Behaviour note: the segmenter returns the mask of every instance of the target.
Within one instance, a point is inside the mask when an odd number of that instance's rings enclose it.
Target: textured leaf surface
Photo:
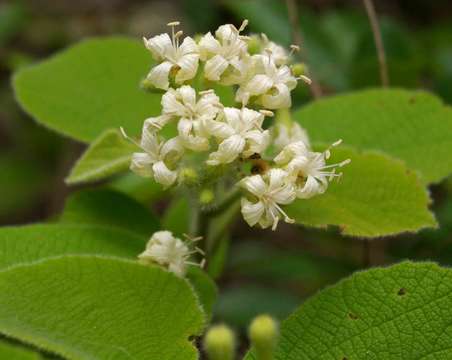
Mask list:
[[[315,102],[295,112],[294,118],[308,130],[310,136],[314,142],[332,143],[339,138],[343,139],[345,144],[364,150],[381,150],[392,156],[403,160],[409,168],[419,171],[423,179],[427,182],[437,182],[452,173],[452,157],[450,153],[452,146],[452,111],[450,107],[446,106],[436,97],[428,93],[400,90],[369,90],[349,94],[336,96],[323,100]]]
[[[148,238],[160,227],[157,218],[144,206],[128,196],[113,190],[104,189],[98,190],[85,190],[74,193],[67,199],[63,213],[59,222],[77,224],[92,224],[124,229],[144,236]]]
[[[114,129],[110,129],[101,134],[89,147],[73,167],[68,177],[65,182],[72,185],[100,180],[128,170],[133,152],[137,150],[136,146],[130,143],[124,139],[118,130]]]
[[[323,291],[307,301],[282,324],[280,341],[275,356],[275,360],[341,360],[345,359],[354,360],[377,360],[451,359],[452,352],[452,271],[432,263],[416,263],[407,262],[386,268],[378,268],[358,273]],[[245,359],[255,359],[254,354],[250,353]]]
[[[0,359],[9,360],[35,360],[44,359],[37,353],[22,347],[15,345],[9,343],[5,341],[0,341]]]
[[[69,254],[85,254],[118,256],[133,259],[145,248],[146,240],[130,232],[96,226],[82,225],[42,224],[19,227],[6,227],[0,228],[0,269],[19,264],[32,262],[46,258]]]
[[[160,107],[160,95],[146,93],[139,88],[140,80],[145,77],[151,66],[151,58],[149,53],[139,41],[118,37],[87,40],[73,46],[68,49],[41,63],[19,71],[14,78],[14,87],[17,99],[26,111],[39,122],[52,129],[79,140],[87,142],[94,140],[106,129],[124,127],[131,135],[137,135],[145,118],[158,114]]]
[[[375,237],[395,234],[408,231],[413,232],[423,228],[436,226],[436,222],[432,213],[428,210],[429,198],[427,193],[415,173],[411,172],[400,162],[375,153],[368,153],[360,154],[350,149],[341,148],[333,151],[331,163],[339,162],[350,157],[351,163],[341,169],[344,173],[339,182],[332,182],[325,194],[306,200],[298,200],[287,207],[288,213],[299,223],[314,226],[337,225],[345,235],[368,237]]]
[[[189,336],[199,334],[203,328],[204,317],[195,295],[186,281],[157,267],[144,266],[137,263],[124,260],[95,257],[72,256],[48,260],[30,265],[13,267],[0,273],[0,331],[16,338],[53,351],[71,359],[197,359],[197,351],[188,340]]]

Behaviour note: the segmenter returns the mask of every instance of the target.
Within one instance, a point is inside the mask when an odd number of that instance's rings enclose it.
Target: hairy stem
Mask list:
[[[389,87],[389,79],[386,58],[381,32],[374,5],[372,0],[363,0],[364,4],[369,20],[373,34],[378,58],[380,74],[381,82],[383,87]]]
[[[299,11],[296,0],[286,0],[286,2],[290,24],[291,25],[292,41],[293,43],[301,48],[302,44],[304,43],[303,38],[299,24],[300,24],[299,15]],[[307,74],[311,81],[311,87],[310,85],[311,92],[314,98],[318,98],[322,96],[322,90],[314,75],[311,73]],[[304,47],[303,51],[306,55],[306,50]]]

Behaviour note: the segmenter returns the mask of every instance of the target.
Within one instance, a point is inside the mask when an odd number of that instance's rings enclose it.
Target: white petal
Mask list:
[[[235,133],[233,128],[227,124],[223,122],[207,119],[204,122],[204,126],[207,132],[212,135],[218,138],[223,139],[227,138],[231,136]]]
[[[177,125],[178,130],[179,134],[181,137],[185,137],[189,136],[192,130],[193,126],[193,121],[189,119],[185,118],[181,118],[183,119],[180,119]]]
[[[246,108],[242,108],[241,111],[241,118],[245,126],[245,129],[257,128],[261,128],[264,119],[264,115],[256,111]]]
[[[247,190],[251,193],[259,198],[263,196],[267,190],[267,186],[263,179],[261,175],[254,175],[246,177],[239,182],[239,185],[246,189]]]
[[[297,189],[296,193],[297,197],[298,198],[303,199],[307,199],[312,197],[316,195],[324,193],[326,191],[328,184],[326,181],[322,182],[317,181],[314,177],[310,176],[309,175],[303,187]]]
[[[185,37],[182,43],[179,47],[178,49],[180,54],[183,55],[191,54],[193,53],[197,53],[198,49],[198,47],[195,41],[190,37]]]
[[[180,95],[183,103],[185,105],[195,106],[196,104],[196,93],[195,89],[190,86],[184,85],[177,89],[177,91]]]
[[[241,131],[243,126],[241,116],[241,110],[236,108],[226,107],[223,110],[223,115],[224,113],[225,120],[236,132],[240,132]]]
[[[148,131],[152,133],[155,133],[162,129],[171,119],[171,116],[165,115],[160,115],[162,116],[155,117],[151,117],[145,120],[143,128],[143,131]]]
[[[157,88],[166,90],[169,86],[169,72],[170,72],[173,65],[170,61],[165,61],[160,64],[154,67],[147,76],[147,80],[151,82],[151,84]]]
[[[161,34],[153,37],[147,40],[145,38],[145,46],[149,49],[156,60],[159,61],[163,60],[173,47],[171,40],[168,34],[166,32],[165,34]]]
[[[215,152],[210,154],[209,159],[207,162],[208,165],[216,165],[220,163],[225,164],[233,162],[242,151],[245,145],[245,140],[241,136],[237,135],[233,135],[222,142],[219,146],[218,150]]]
[[[268,94],[268,93],[262,96],[262,105],[268,109],[272,109],[291,108],[291,99],[290,92],[287,86],[283,84],[277,84],[272,88],[276,90],[276,94],[274,95]]]
[[[163,114],[175,115],[180,116],[184,116],[186,112],[186,110],[184,106],[179,100],[179,95],[177,91],[171,88],[162,96],[161,106],[162,105],[163,110]]]
[[[209,118],[213,119],[217,115],[220,110],[222,106],[219,98],[214,92],[210,92],[202,95],[195,107],[195,112],[200,115],[204,118]]]
[[[228,66],[228,62],[220,55],[215,55],[214,57],[208,60],[205,64],[204,72],[207,79],[212,81],[216,81],[220,80],[220,77],[224,71],[225,71]]]
[[[266,75],[262,74],[257,74],[259,75],[255,75],[247,84],[246,87],[246,91],[255,96],[265,94],[274,84],[272,79]]]
[[[206,60],[208,56],[219,53],[221,49],[221,46],[219,42],[214,38],[210,32],[207,33],[207,34],[202,37],[199,43],[199,48],[201,56],[201,58],[204,62]]]
[[[147,247],[149,247],[153,245],[154,244],[167,244],[172,241],[174,241],[174,237],[171,231],[163,230],[162,231],[158,231],[153,234],[148,242]]]
[[[134,153],[132,157],[132,159],[130,167],[131,171],[132,171],[138,175],[144,177],[152,177],[153,173],[152,169],[153,159],[150,158],[148,154],[144,153]]]
[[[286,66],[283,66],[278,69],[276,77],[276,82],[279,83],[285,84],[288,88],[290,90],[294,89],[297,85],[297,81],[295,77],[292,74],[290,68]]]
[[[265,208],[262,202],[259,201],[253,204],[245,198],[241,198],[241,212],[243,216],[245,221],[251,226],[253,226],[260,221],[261,218],[264,212]]]
[[[258,130],[253,130],[246,133],[244,137],[247,141],[247,146],[246,151],[243,152],[244,156],[248,157],[254,154],[259,154],[263,153],[268,146],[270,142],[271,138],[269,130],[262,131]]]
[[[154,173],[154,177],[155,181],[167,187],[171,186],[176,180],[177,178],[177,173],[178,172],[169,170],[168,168],[163,161],[158,161],[160,162],[155,163],[152,168]]]
[[[180,84],[185,81],[193,79],[196,75],[198,69],[198,65],[199,55],[197,54],[186,54],[177,61],[177,65],[181,68],[177,72],[175,79],[176,83]]]
[[[160,151],[160,155],[162,160],[174,162],[178,160],[183,155],[184,151],[184,149],[180,141],[179,137],[174,137],[165,142],[162,147]]]

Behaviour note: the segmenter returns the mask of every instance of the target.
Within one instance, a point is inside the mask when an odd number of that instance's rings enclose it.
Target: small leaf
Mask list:
[[[403,360],[426,359],[448,359],[452,357],[452,274],[450,269],[440,267],[433,263],[417,263],[405,262],[386,268],[378,268],[358,273],[321,292],[308,300],[286,320],[282,323],[280,340],[275,354],[275,360],[305,360],[312,359],[325,360],[336,359],[341,360],[368,359]],[[244,359],[256,359],[252,350]]]
[[[102,133],[89,147],[75,164],[65,182],[71,185],[101,180],[121,172],[126,172],[129,168],[133,152],[137,151],[137,147],[124,139],[118,130],[114,129],[110,129]]]
[[[402,90],[367,90],[349,94],[336,96],[315,102],[295,112],[294,117],[304,127],[308,130],[310,136],[314,142],[332,143],[341,137],[347,146],[353,146],[361,150],[374,150],[383,151],[396,158],[403,160],[409,168],[417,170],[427,183],[437,182],[452,173],[452,157],[449,152],[452,147],[452,109],[444,104],[436,97],[428,93]]]
[[[9,360],[38,360],[43,359],[38,353],[27,349],[18,345],[11,344],[5,341],[0,341],[0,359]]]
[[[340,148],[334,150],[330,162],[334,164],[350,157],[351,163],[341,168],[343,175],[339,182],[332,182],[325,194],[306,200],[297,200],[287,207],[288,213],[299,223],[312,226],[338,225],[344,235],[366,237],[376,237],[397,234],[403,232],[415,232],[426,227],[435,227],[436,223],[433,214],[427,209],[430,201],[428,195],[415,173],[411,172],[400,162],[379,154],[373,153],[360,154],[350,149]]]
[[[0,259],[0,270],[17,264],[34,262],[46,258],[69,254],[110,255],[133,259],[145,248],[146,239],[132,233],[121,230],[89,225],[40,224],[18,227],[0,227],[0,248],[2,249]]]
[[[198,358],[197,350],[189,340],[190,336],[201,334],[204,322],[204,315],[194,294],[187,282],[158,267],[141,265],[132,261],[88,256],[68,256],[48,260],[29,265],[17,266],[0,272],[0,332],[72,359],[176,359],[185,360]]]
[[[142,235],[148,238],[159,228],[159,223],[156,217],[144,206],[128,196],[113,190],[104,189],[98,190],[85,190],[74,193],[67,199],[60,222],[64,223],[101,225],[115,228],[119,228]]]
[[[148,117],[159,114],[161,94],[148,94],[140,89],[140,81],[145,77],[151,66],[151,56],[140,41],[119,37],[86,40],[36,65],[22,69],[14,77],[13,84],[17,99],[24,109],[40,123],[56,131],[82,141],[89,142],[95,139],[106,129],[124,127],[131,135],[138,135],[144,120]]]

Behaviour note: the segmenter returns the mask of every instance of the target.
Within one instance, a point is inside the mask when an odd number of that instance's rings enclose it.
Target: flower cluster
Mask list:
[[[245,193],[242,202],[242,214],[248,224],[276,228],[279,220],[292,222],[281,206],[293,202],[296,198],[305,199],[325,192],[331,179],[340,175],[334,170],[346,164],[348,160],[338,164],[326,165],[331,149],[321,153],[312,151],[305,130],[290,120],[278,121],[278,112],[291,107],[291,93],[300,79],[309,83],[309,79],[297,70],[301,66],[290,65],[292,53],[299,48],[292,45],[290,53],[264,36],[246,36],[242,34],[247,25],[246,19],[239,28],[229,24],[220,26],[213,34],[209,32],[196,40],[190,37],[183,38],[183,31],[176,31],[179,22],[169,23],[172,35],[162,34],[143,41],[157,63],[146,76],[146,83],[157,91],[164,91],[161,102],[162,110],[161,115],[145,120],[139,147],[143,150],[133,155],[131,169],[139,175],[153,178],[157,182],[167,187],[177,184],[184,184],[184,170],[193,158],[205,168],[230,168],[229,174]],[[219,89],[231,90],[237,107],[231,106],[231,100],[226,107],[219,95]],[[163,136],[164,128],[172,128],[174,136],[168,139]],[[220,176],[225,176],[228,171],[222,171]],[[263,166],[254,166],[258,160]]]

